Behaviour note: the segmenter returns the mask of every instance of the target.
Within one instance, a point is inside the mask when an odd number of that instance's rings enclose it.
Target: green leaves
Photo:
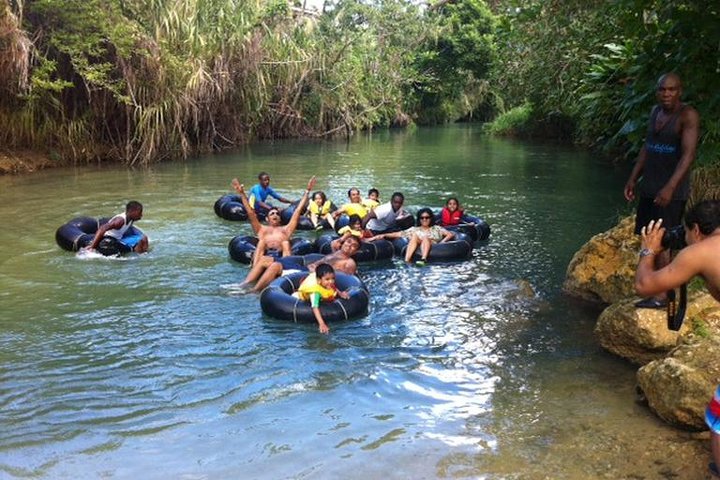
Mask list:
[[[691,0],[658,1],[654,0],[574,1],[506,0],[495,4],[500,19],[496,36],[497,60],[491,75],[493,89],[502,95],[505,103],[511,107],[531,102],[534,108],[532,121],[541,122],[554,112],[561,112],[573,119],[576,126],[575,137],[581,143],[603,149],[619,156],[634,158],[644,139],[648,113],[654,102],[655,81],[663,72],[674,71],[682,77],[684,84],[684,99],[700,112],[702,133],[697,162],[701,165],[720,164],[720,93],[717,88],[720,60],[720,7],[714,3]]]

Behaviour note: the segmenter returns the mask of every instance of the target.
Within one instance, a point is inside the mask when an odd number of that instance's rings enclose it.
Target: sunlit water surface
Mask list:
[[[564,297],[560,290],[569,258],[590,236],[610,227],[626,208],[620,194],[626,173],[573,149],[487,139],[477,127],[455,126],[362,136],[347,143],[284,142],[251,146],[240,152],[132,171],[119,168],[58,169],[25,176],[0,178],[0,474],[1,478],[491,478],[621,478],[623,452],[614,451],[589,462],[587,454],[603,444],[616,446],[621,433],[630,430],[650,436],[664,429],[645,408],[633,402],[634,368],[601,351],[591,332],[599,310]],[[248,269],[228,258],[227,242],[238,233],[249,233],[249,224],[224,221],[213,214],[213,204],[235,175],[250,185],[260,170],[270,171],[273,186],[288,197],[299,197],[311,173],[334,202],[343,203],[348,187],[379,188],[385,201],[395,189],[405,193],[409,208],[439,207],[448,195],[458,195],[468,212],[485,218],[492,226],[491,241],[477,245],[469,261],[415,268],[396,261],[361,266],[361,275],[371,290],[370,314],[365,319],[332,325],[329,337],[319,334],[316,327],[273,320],[261,315],[258,296],[233,290]],[[122,259],[82,258],[60,249],[53,240],[56,227],[77,215],[108,216],[119,212],[131,198],[144,203],[146,216],[138,225],[151,237],[151,253]]]

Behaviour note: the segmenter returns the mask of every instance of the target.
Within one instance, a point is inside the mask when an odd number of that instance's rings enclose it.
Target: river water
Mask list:
[[[25,176],[0,178],[0,478],[118,478],[122,479],[329,478],[464,478],[511,479],[660,478],[684,468],[651,447],[688,441],[634,401],[635,368],[601,350],[592,332],[599,309],[562,296],[561,286],[569,259],[589,237],[614,225],[619,215],[629,212],[620,194],[627,172],[571,148],[489,139],[472,125],[366,135],[347,142],[280,142],[249,146],[238,152],[132,171],[117,167],[56,169]],[[248,268],[229,259],[226,245],[234,235],[251,232],[248,224],[224,221],[213,214],[213,204],[236,175],[250,186],[261,169],[270,172],[273,186],[287,197],[299,197],[310,174],[317,174],[320,187],[339,205],[349,187],[378,188],[384,201],[396,190],[405,192],[407,208],[440,207],[447,196],[458,196],[468,212],[483,218],[493,227],[490,241],[477,244],[470,261],[410,268],[398,260],[360,267],[371,294],[369,317],[333,325],[330,336],[319,335],[316,327],[273,320],[261,315],[258,296],[233,290]],[[77,215],[110,216],[134,198],[145,205],[145,217],[137,224],[150,236],[151,253],[122,259],[80,258],[54,244],[55,228]]]

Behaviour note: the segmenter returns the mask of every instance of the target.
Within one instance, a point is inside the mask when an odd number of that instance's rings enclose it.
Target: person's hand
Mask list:
[[[655,253],[657,253],[663,250],[662,243],[662,239],[666,229],[662,227],[662,219],[656,220],[658,221],[651,220],[647,226],[641,228],[641,248],[645,249],[646,248]]]
[[[339,291],[338,294],[339,297],[343,299],[348,299],[350,298],[350,294],[346,291]]]
[[[320,333],[327,334],[329,333],[329,328],[325,322],[321,322],[320,324],[319,322],[319,329]]]
[[[654,204],[655,204],[661,207],[664,207],[668,205],[672,199],[672,196],[674,192],[673,188],[668,186],[664,186],[658,193],[654,200]]]
[[[316,183],[316,176],[312,176],[307,185],[307,190],[309,191],[313,190]]]
[[[633,181],[628,181],[625,186],[624,189],[624,196],[627,201],[633,201],[635,198],[635,182]]]
[[[231,183],[232,183],[233,188],[240,194],[245,194],[244,189],[244,185],[239,182],[237,178],[234,178]]]

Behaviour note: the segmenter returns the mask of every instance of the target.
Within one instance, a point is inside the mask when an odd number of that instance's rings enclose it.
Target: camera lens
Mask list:
[[[666,230],[661,241],[662,246],[667,249],[675,250],[679,250],[687,246],[685,240],[685,231],[683,225],[678,225],[673,227]]]

